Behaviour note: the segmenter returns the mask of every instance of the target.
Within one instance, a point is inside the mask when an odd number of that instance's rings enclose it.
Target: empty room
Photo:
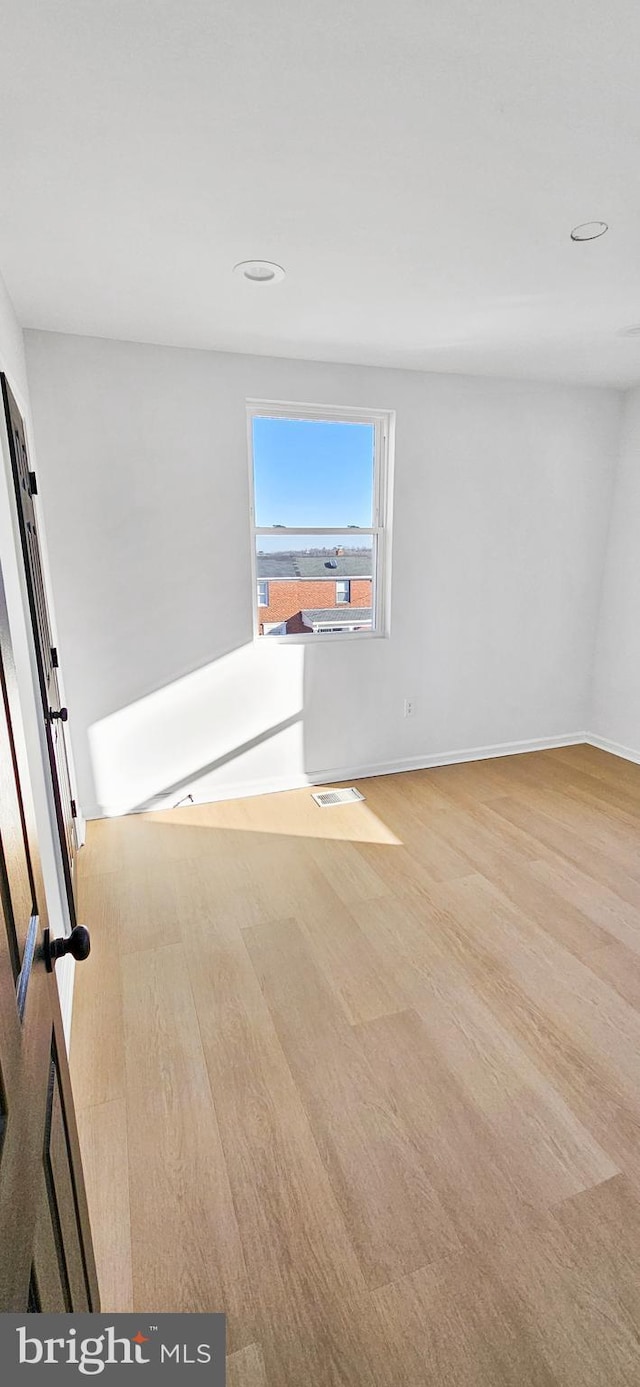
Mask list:
[[[338,0],[0,0],[0,79],[0,1364],[86,1375],[145,1364],[156,1382],[235,1387],[636,1387],[640,1382],[640,453],[640,11],[632,4]]]

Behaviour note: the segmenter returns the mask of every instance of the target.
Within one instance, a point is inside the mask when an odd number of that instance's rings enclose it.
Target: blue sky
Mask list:
[[[373,425],[260,417],[253,420],[253,441],[256,517],[256,525],[313,526],[370,526],[372,522],[372,497],[374,430]],[[287,541],[285,536],[281,545],[267,537],[259,537],[259,548],[285,547]],[[302,538],[300,546],[331,544],[331,538]],[[362,536],[362,542],[370,546],[370,536]],[[336,543],[351,542],[338,536]],[[358,537],[354,533],[353,542],[359,544]]]

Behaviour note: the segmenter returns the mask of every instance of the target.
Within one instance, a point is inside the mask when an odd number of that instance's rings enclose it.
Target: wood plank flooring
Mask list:
[[[77,972],[71,1060],[104,1309],[227,1311],[229,1387],[639,1387],[640,1370],[640,768],[584,746],[365,780],[365,802],[321,812],[305,791],[92,823],[80,861],[80,916],[92,929],[92,956]]]

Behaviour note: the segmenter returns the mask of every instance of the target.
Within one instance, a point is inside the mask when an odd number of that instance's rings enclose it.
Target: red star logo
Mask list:
[[[139,1344],[141,1344],[148,1341],[148,1337],[143,1335],[139,1330],[137,1335],[132,1338],[132,1342]]]

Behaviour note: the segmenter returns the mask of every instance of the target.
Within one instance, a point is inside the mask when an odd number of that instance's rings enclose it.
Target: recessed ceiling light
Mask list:
[[[235,264],[234,273],[253,283],[272,283],[282,281],[285,276],[285,271],[280,265],[262,260],[249,260]]]
[[[606,233],[608,229],[608,224],[601,221],[593,221],[576,226],[570,233],[572,241],[589,241],[598,238]]]

